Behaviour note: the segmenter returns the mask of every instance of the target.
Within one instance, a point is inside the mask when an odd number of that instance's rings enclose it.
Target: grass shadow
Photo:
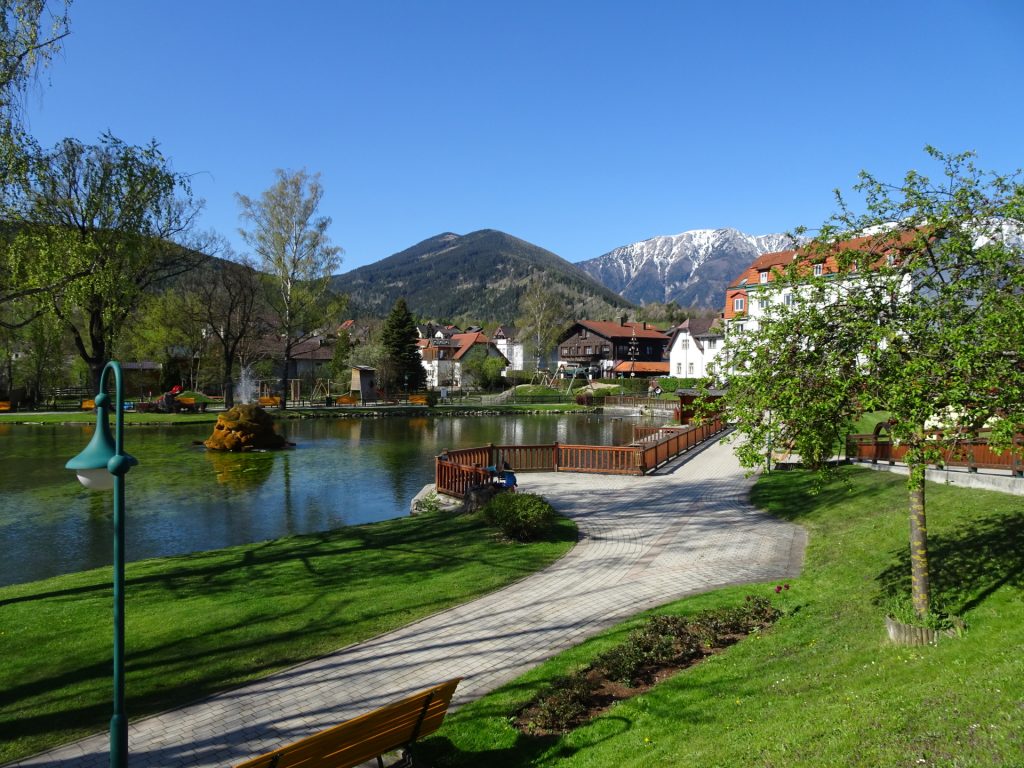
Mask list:
[[[1024,514],[1014,516],[991,515],[970,521],[949,532],[930,534],[928,545],[930,578],[933,600],[945,610],[955,615],[963,614],[978,606],[996,591],[1005,586],[1024,588]],[[909,548],[893,553],[894,562],[882,571],[876,579],[883,599],[911,593]]]

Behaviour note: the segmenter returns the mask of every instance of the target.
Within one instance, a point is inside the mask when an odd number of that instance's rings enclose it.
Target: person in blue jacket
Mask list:
[[[517,485],[517,480],[515,475],[508,463],[506,461],[503,465],[503,484],[505,489],[511,492],[515,492]]]

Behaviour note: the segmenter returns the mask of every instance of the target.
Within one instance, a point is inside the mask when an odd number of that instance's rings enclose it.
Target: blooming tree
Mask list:
[[[736,451],[744,466],[762,465],[773,448],[784,446],[798,454],[805,464],[826,472],[855,420],[866,412],[885,412],[892,440],[906,447],[912,599],[916,613],[922,617],[930,611],[925,492],[926,466],[941,462],[984,428],[995,447],[1006,449],[1024,421],[1024,188],[1017,174],[1004,175],[979,171],[971,153],[949,155],[928,147],[928,155],[942,170],[936,179],[910,170],[899,184],[888,184],[865,172],[854,189],[863,199],[864,213],[856,213],[837,191],[839,211],[771,282],[771,292],[788,292],[792,302],[769,301],[756,332],[729,336],[720,376],[728,376],[729,386],[722,404],[726,418],[737,425]],[[828,263],[834,271],[814,270],[814,265]]]

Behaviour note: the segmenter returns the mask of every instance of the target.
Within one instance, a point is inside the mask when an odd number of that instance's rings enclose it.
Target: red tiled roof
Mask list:
[[[490,344],[490,340],[482,333],[478,332],[466,333],[454,334],[451,338],[460,346],[454,357],[455,360],[461,360],[472,348],[475,344]]]
[[[825,273],[834,273],[838,271],[837,255],[844,251],[861,251],[869,253],[877,253],[880,257],[910,243],[919,234],[913,230],[902,230],[896,233],[882,233],[855,238],[833,244],[825,250],[820,251],[804,248],[764,254],[758,258],[738,276],[727,288],[724,315],[726,319],[731,319],[736,314],[732,307],[734,297],[746,297],[746,289],[760,284],[760,272],[769,271],[768,282],[774,281],[774,268],[784,269],[799,257],[810,263],[823,263]]]

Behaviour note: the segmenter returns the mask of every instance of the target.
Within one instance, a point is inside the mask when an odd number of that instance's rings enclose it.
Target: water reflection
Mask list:
[[[278,431],[297,446],[294,450],[264,453],[220,454],[193,447],[192,442],[209,436],[210,424],[127,428],[126,447],[141,463],[128,476],[126,490],[128,560],[209,549],[406,515],[413,495],[433,479],[433,457],[444,449],[486,444],[539,444],[554,442],[627,443],[633,422],[579,415],[513,417],[334,419],[281,422]],[[0,586],[110,564],[111,535],[110,495],[84,491],[62,465],[88,442],[93,427],[10,425],[0,437],[0,538]]]
[[[276,451],[235,453],[216,451],[204,451],[205,458],[212,466],[217,483],[230,489],[241,490],[260,486],[266,483],[273,471]]]

